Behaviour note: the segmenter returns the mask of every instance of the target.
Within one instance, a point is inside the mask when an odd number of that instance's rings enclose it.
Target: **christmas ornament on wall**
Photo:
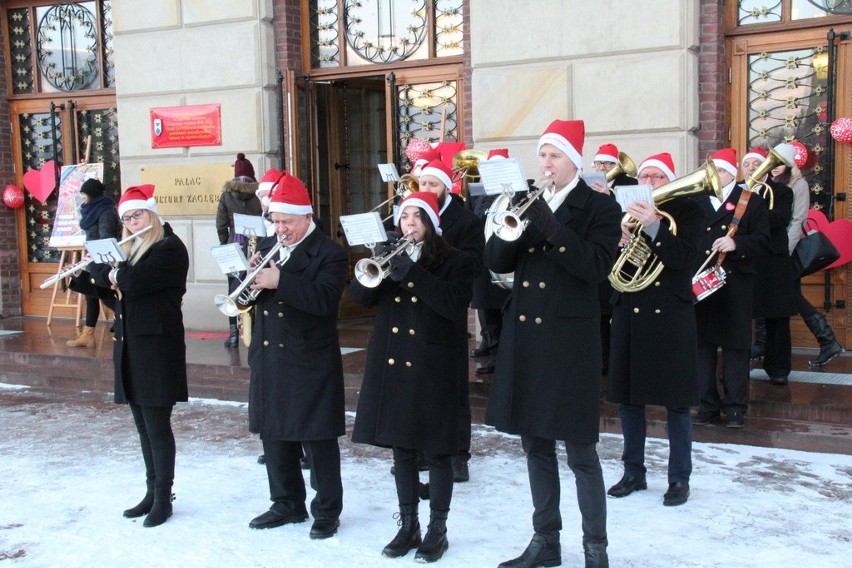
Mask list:
[[[8,184],[4,190],[3,195],[3,201],[6,206],[12,209],[16,209],[21,208],[24,204],[24,195],[22,190],[18,187],[12,184]]]
[[[830,127],[830,132],[833,139],[840,143],[852,143],[852,118],[844,117],[835,120]]]

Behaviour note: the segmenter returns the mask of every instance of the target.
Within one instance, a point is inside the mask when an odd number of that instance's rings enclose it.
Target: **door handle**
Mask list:
[[[350,166],[349,162],[341,163],[335,162],[334,165],[335,170],[346,169],[347,171],[350,167]]]

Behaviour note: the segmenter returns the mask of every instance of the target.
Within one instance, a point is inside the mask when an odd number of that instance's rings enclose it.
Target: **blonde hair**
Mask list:
[[[122,248],[125,255],[128,259],[128,263],[132,265],[152,246],[164,237],[164,230],[162,221],[156,212],[148,211],[151,228],[141,236],[142,242],[140,246],[133,252],[133,248],[135,239],[124,244]],[[124,239],[132,234],[125,224],[122,235]]]

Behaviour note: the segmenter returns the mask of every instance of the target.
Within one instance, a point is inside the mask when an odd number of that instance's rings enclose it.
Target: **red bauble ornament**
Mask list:
[[[6,186],[3,193],[3,201],[7,207],[14,209],[21,208],[24,204],[24,195],[22,190],[18,187],[12,184]]]
[[[852,143],[852,118],[845,117],[836,119],[830,126],[830,132],[833,139],[838,142],[843,143]]]
[[[412,163],[414,163],[423,156],[424,153],[432,151],[432,147],[428,141],[420,139],[412,138],[406,147],[405,151],[406,155]]]
[[[796,165],[798,169],[803,169],[808,162],[809,152],[807,147],[803,144],[797,141],[790,142],[795,149],[795,153],[794,160]]]

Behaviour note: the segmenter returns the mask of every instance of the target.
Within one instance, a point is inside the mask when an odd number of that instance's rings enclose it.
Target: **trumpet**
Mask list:
[[[389,274],[391,269],[389,263],[390,259],[396,256],[405,250],[407,246],[414,242],[414,236],[410,233],[399,239],[394,245],[394,248],[380,256],[369,259],[365,258],[358,261],[355,266],[354,273],[356,280],[365,287],[370,288],[376,288]]]
[[[45,289],[64,279],[85,268],[93,261],[89,259],[87,260],[82,260],[69,268],[52,276],[44,281],[40,286],[41,289]],[[130,235],[116,244],[120,247],[136,237],[141,235],[153,227],[149,225],[138,232]]]
[[[526,199],[505,211],[498,213],[495,219],[496,228],[494,232],[498,237],[506,241],[512,242],[520,238],[530,221],[521,219],[521,217],[536,199],[542,196],[545,190],[549,189],[555,186],[555,182],[551,177],[551,172],[545,172],[545,177],[540,180],[537,185],[541,184],[541,186],[533,192],[528,195]]]
[[[235,317],[246,312],[251,308],[250,304],[256,300],[262,290],[249,290],[249,288],[259,274],[267,265],[279,252],[284,243],[280,239],[261,260],[257,264],[253,270],[249,272],[237,288],[229,295],[221,294],[215,295],[214,302],[220,312],[229,317]],[[287,258],[283,258],[275,263],[279,266],[285,262]]]

